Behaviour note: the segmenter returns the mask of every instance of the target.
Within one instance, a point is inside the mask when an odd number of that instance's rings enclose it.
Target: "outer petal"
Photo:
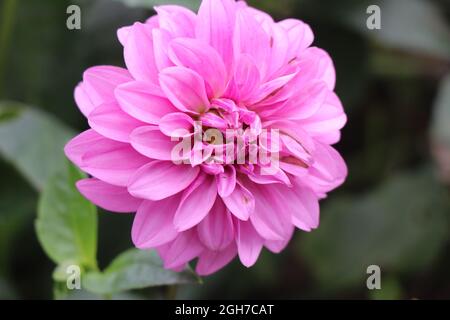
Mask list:
[[[264,241],[254,228],[250,221],[248,222],[235,220],[236,222],[236,242],[237,244],[239,257],[243,265],[247,267],[253,266],[256,262],[259,256],[263,246]]]
[[[299,73],[298,78],[292,83],[294,87],[302,87],[312,81],[321,81],[325,83],[330,91],[334,91],[336,80],[336,74],[333,62],[329,54],[322,49],[315,47],[307,48],[298,59],[298,67],[303,71]]]
[[[193,37],[194,35],[197,18],[195,13],[184,7],[175,5],[164,5],[155,7],[155,9],[158,14],[159,20],[159,24],[160,28],[170,33],[171,37]]]
[[[128,35],[127,42],[124,48],[124,57],[127,68],[136,80],[138,80],[158,84],[158,70],[155,62],[153,45],[152,32],[152,28],[142,23],[136,23],[132,26]]]
[[[287,19],[277,23],[281,26],[286,30],[288,34],[289,44],[289,49],[287,55],[287,62],[297,57],[307,48],[312,44],[314,40],[314,36],[312,31],[310,27],[302,21],[294,19]]]
[[[197,179],[189,188],[184,191],[180,204],[175,214],[174,220],[173,222],[177,230],[180,232],[190,229],[202,221],[213,207],[217,194],[217,189],[215,181],[213,177],[205,174],[200,174]]]
[[[136,152],[130,145],[105,138],[96,133],[92,130],[88,130],[73,139],[66,145],[65,150],[66,156],[84,171],[97,178],[111,184],[119,186],[127,186],[129,177],[141,167],[149,162],[150,160]]]
[[[102,104],[92,112],[90,114],[88,118],[90,127],[104,136],[117,141],[124,142],[130,142],[130,135],[133,130],[146,124],[134,118],[123,112],[116,102]]]
[[[161,87],[173,105],[183,112],[202,113],[208,110],[210,105],[206,92],[204,80],[195,72],[189,69],[182,67],[171,67],[162,71],[159,76]]]
[[[222,268],[230,262],[231,262],[236,255],[237,250],[236,249],[236,245],[232,242],[228,247],[221,251],[217,251],[205,250],[199,257],[198,262],[196,266],[196,272],[201,276],[206,276],[211,274],[217,271]]]
[[[309,176],[304,179],[314,192],[318,187],[323,192],[329,192],[342,184],[346,179],[348,172],[345,162],[340,154],[331,146],[319,143],[316,143],[316,149],[313,156],[315,161],[309,171]]]
[[[142,201],[142,200],[135,198],[130,195],[125,187],[120,187],[114,186],[94,178],[79,180],[76,185],[80,193],[90,201],[102,208],[109,211],[121,213],[124,212],[136,212]]]
[[[261,116],[268,120],[277,119],[307,119],[317,112],[324,103],[327,97],[329,90],[324,82],[312,82],[297,91],[296,95],[290,99],[283,105],[277,109],[267,110],[267,112],[261,112]]]
[[[227,210],[221,199],[217,198],[213,207],[206,217],[197,225],[197,230],[200,241],[209,249],[215,251],[225,250],[234,239],[234,230],[232,218],[230,214]]]
[[[159,124],[160,119],[167,114],[178,111],[164,95],[160,88],[152,84],[141,82],[129,82],[118,87],[115,91],[115,95],[123,111],[124,111],[133,117],[147,123],[154,124]]]
[[[83,77],[83,81],[75,90],[75,99],[80,109],[85,116],[87,116],[98,106],[104,103],[115,101],[114,96],[114,89],[121,84],[132,80],[131,76],[127,70],[122,68],[111,66],[100,66],[87,69],[84,73]]]
[[[290,201],[289,196],[293,194],[291,189],[282,185],[255,185],[251,183],[247,183],[246,186],[252,193],[254,195],[256,204],[254,213],[251,215],[250,219],[257,232],[264,238],[268,240],[284,240],[289,237],[289,234],[292,227],[291,216],[292,214],[289,202]]]
[[[269,250],[274,253],[279,253],[286,248],[286,247],[290,241],[295,230],[295,228],[293,225],[291,229],[290,235],[289,237],[283,240],[277,241],[271,240],[267,240],[264,242],[264,246]]]
[[[330,133],[336,133],[343,128],[347,121],[347,117],[340,101],[336,94],[334,92],[330,92],[321,108],[311,117],[307,119],[299,121],[299,125],[303,127],[308,133],[325,144],[333,144],[339,141],[335,139],[328,139]],[[335,138],[339,138],[338,134]]]
[[[295,226],[305,231],[309,231],[318,227],[319,223],[319,213],[320,213],[318,197],[312,190],[306,187],[300,186],[295,186],[295,192],[297,196],[295,199],[296,209],[292,211],[292,221]]]
[[[214,48],[205,43],[195,39],[181,38],[171,41],[169,53],[170,57],[175,64],[186,67],[195,71],[207,82],[212,92],[211,98],[220,97],[225,90],[227,83],[228,75],[223,61],[221,57]]]
[[[233,33],[235,25],[235,20],[236,4],[234,0],[203,0],[198,13],[198,18],[196,30],[196,38],[208,43],[219,52],[228,70],[231,69],[233,62]]]
[[[160,246],[174,240],[178,234],[172,223],[173,217],[180,199],[180,195],[176,195],[169,198],[157,202],[149,201],[144,201],[137,211],[133,224],[132,231],[132,239],[135,246],[141,249],[146,249]]]
[[[194,230],[190,230],[180,233],[174,241],[168,244],[162,257],[164,261],[164,267],[168,269],[173,269],[181,266],[198,256],[205,250],[201,243],[198,239],[197,234]]]
[[[241,9],[236,12],[236,24],[233,42],[235,58],[242,54],[249,54],[258,64],[258,66],[261,72],[262,78],[265,78],[270,50],[270,36],[265,31],[255,17],[246,10]]]
[[[171,196],[187,188],[196,178],[199,172],[199,168],[186,165],[175,165],[171,162],[167,161],[155,161],[139,169],[131,178],[128,188],[129,191],[133,196],[154,201],[158,201]]]
[[[158,70],[159,71],[163,70],[163,69],[174,65],[169,58],[168,53],[169,44],[171,40],[171,36],[166,30],[158,29],[153,29],[152,31],[155,62]]]
[[[146,126],[144,127],[140,127],[133,131],[130,138],[132,147],[143,155],[153,159],[160,160],[164,160],[168,161],[172,160],[172,153],[178,142],[170,141],[172,140],[161,132],[158,127],[154,126]]]
[[[74,98],[76,103],[78,107],[86,118],[95,107],[86,90],[85,85],[83,82],[79,83],[74,92]]]

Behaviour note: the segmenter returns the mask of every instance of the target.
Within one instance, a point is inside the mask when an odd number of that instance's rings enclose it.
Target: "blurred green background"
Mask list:
[[[310,234],[298,232],[286,250],[277,256],[264,251],[254,268],[246,269],[236,261],[218,273],[203,280],[203,284],[179,285],[177,298],[252,298],[295,299],[299,298],[352,299],[450,299],[450,2],[446,0],[277,0],[254,1],[250,4],[271,13],[277,20],[292,17],[300,18],[311,25],[316,35],[315,45],[326,49],[334,59],[337,71],[337,92],[343,101],[349,120],[338,148],[348,163],[350,175],[346,184],[322,202],[321,227]],[[152,15],[151,5],[163,3],[183,3],[195,9],[199,1],[105,0],[0,0],[0,299],[48,299],[58,295],[55,267],[42,248],[35,232],[38,198],[43,218],[55,199],[48,199],[49,193],[67,196],[71,191],[48,183],[49,178],[66,167],[62,149],[68,138],[87,128],[87,123],[73,102],[73,90],[86,68],[96,65],[123,65],[122,49],[116,38],[116,29]],[[100,211],[98,215],[98,266],[103,270],[115,256],[132,246],[130,235],[132,215],[118,215]],[[121,294],[105,297],[136,298],[161,298],[173,296],[173,287],[142,287],[130,285]],[[366,270],[369,265],[380,265],[382,272],[382,290],[369,291],[366,287]],[[82,30],[66,29],[66,9],[71,3],[81,6]],[[373,3],[381,7],[382,30],[368,30],[366,8]],[[102,298],[106,296],[79,290],[62,298]],[[52,251],[41,238],[47,253]],[[63,259],[50,254],[56,263]],[[76,195],[63,200],[72,203]],[[47,227],[37,222],[37,230]],[[87,211],[94,209],[82,203]]]

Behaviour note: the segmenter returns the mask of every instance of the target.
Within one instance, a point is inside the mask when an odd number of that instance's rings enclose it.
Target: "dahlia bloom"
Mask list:
[[[126,69],[112,66],[99,66],[88,69],[75,91],[75,101],[91,127],[68,143],[65,149],[67,157],[92,177],[77,182],[77,187],[86,198],[104,209],[115,212],[136,212],[132,230],[132,240],[137,248],[157,250],[168,269],[181,270],[192,260],[198,258],[196,270],[199,275],[208,275],[222,268],[238,255],[243,265],[249,267],[255,264],[263,247],[277,254],[286,247],[296,227],[306,232],[317,228],[319,223],[319,200],[344,182],[347,175],[346,165],[337,151],[330,146],[340,141],[340,131],[347,121],[339,99],[334,92],[335,72],[332,60],[326,52],[312,45],[313,34],[309,26],[302,21],[291,19],[276,22],[265,13],[233,0],[203,0],[198,14],[179,6],[160,6],[155,8],[157,15],[144,22],[118,29],[118,38],[123,46]],[[232,157],[239,151],[248,156],[252,147],[278,156],[275,170],[267,171],[267,164],[258,159],[239,161],[213,161],[216,155],[230,147]],[[174,154],[180,140],[192,142],[194,134],[202,136],[208,129],[224,132],[235,128],[236,136],[243,135],[243,146],[234,141],[220,141],[213,139],[196,140],[191,148]],[[278,131],[277,142],[273,137],[252,145],[246,133],[249,128],[256,137],[266,132]],[[201,157],[193,157],[195,151],[202,151]]]

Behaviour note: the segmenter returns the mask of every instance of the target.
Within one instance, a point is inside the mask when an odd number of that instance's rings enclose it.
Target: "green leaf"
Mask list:
[[[77,190],[75,183],[86,176],[76,169],[73,165],[69,164],[65,173],[58,174],[51,178],[40,197],[38,207],[38,217],[36,221],[36,229],[39,241],[47,254],[56,264],[64,264],[71,262],[79,264],[81,268],[93,269],[97,268],[96,258],[97,240],[97,216],[96,207],[82,196]]]
[[[359,197],[343,197],[328,201],[323,211],[321,225],[318,230],[305,236],[300,243],[302,252],[310,265],[312,271],[322,287],[331,290],[358,286],[365,289],[366,270],[369,265],[380,265],[383,276],[386,272],[401,273],[413,273],[424,269],[430,265],[439,254],[449,236],[448,197],[445,190],[435,179],[430,169],[424,168],[417,172],[395,176],[373,192]]]
[[[128,6],[133,7],[139,7],[152,9],[154,6],[163,5],[179,5],[187,7],[194,10],[198,9],[200,5],[201,0],[115,0],[123,3]]]
[[[82,279],[83,288],[94,293],[105,295],[109,295],[127,290],[140,289],[157,286],[192,283],[199,282],[198,278],[192,271],[188,270],[179,273],[164,269],[162,262],[155,251],[146,251],[135,249],[130,249],[121,254],[102,272],[92,272],[85,275]]]
[[[69,139],[75,135],[75,133],[50,115],[16,102],[0,102],[0,156],[9,162],[38,190],[42,189],[49,177],[64,170],[65,162],[65,157],[63,151],[64,146]]]

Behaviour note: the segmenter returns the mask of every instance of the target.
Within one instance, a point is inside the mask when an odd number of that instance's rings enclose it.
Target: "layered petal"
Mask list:
[[[197,226],[197,230],[200,241],[209,249],[215,251],[225,250],[234,239],[234,229],[231,215],[225,206],[222,200],[218,198],[215,202],[214,205],[208,214]]]
[[[76,185],[81,194],[96,205],[108,211],[121,213],[136,212],[143,200],[134,197],[129,194],[127,188],[115,186],[94,178],[89,178],[78,181]]]
[[[210,104],[206,92],[205,83],[199,74],[185,67],[171,67],[163,70],[159,75],[160,83],[161,87],[166,95],[176,108],[177,107],[180,111],[187,112],[191,112],[196,114],[206,112],[209,108]]]
[[[168,161],[156,161],[144,166],[132,175],[128,185],[128,189],[131,194],[136,197],[149,200],[156,201],[164,199],[176,194],[185,189],[195,180],[199,172],[199,168],[186,165],[176,165]]]
[[[244,266],[249,267],[253,266],[256,262],[259,256],[263,246],[264,241],[262,237],[257,233],[251,222],[245,221],[240,221],[236,220],[235,227],[236,225],[236,242],[239,256],[240,260]]]
[[[146,125],[145,123],[134,118],[123,112],[116,102],[102,104],[92,112],[90,114],[88,118],[90,127],[107,138],[122,142],[129,142],[131,133],[138,127]]]
[[[176,238],[178,234],[172,222],[178,203],[180,200],[180,195],[176,195],[159,201],[152,201],[144,200],[137,211],[133,224],[132,231],[132,240],[136,247],[143,249],[154,248],[163,245],[172,241]]]
[[[89,130],[72,139],[66,146],[65,151],[67,157],[84,171],[97,178],[113,185],[120,186],[127,186],[129,179],[139,168],[152,161],[136,152],[130,145],[108,139],[98,134],[94,130]]]
[[[234,51],[233,50],[233,37],[236,15],[236,2],[233,0],[203,0],[199,9],[196,30],[196,38],[210,44],[221,56],[227,69],[230,70],[233,64]]]
[[[237,252],[235,243],[231,243],[228,247],[221,251],[205,250],[199,257],[196,267],[196,272],[201,276],[207,276],[217,271],[222,268],[230,262],[235,257]]]
[[[198,176],[196,181],[184,192],[178,208],[175,215],[173,223],[179,232],[187,230],[195,226],[207,216],[214,204],[217,194],[217,187],[214,178],[211,176],[203,173]]]
[[[127,37],[127,41],[124,47],[124,57],[127,68],[135,80],[158,84],[158,69],[155,61],[153,44],[152,33],[152,28],[145,24],[137,22],[130,29]]]
[[[227,85],[228,75],[223,60],[216,50],[207,44],[199,40],[186,38],[180,38],[172,41],[170,45],[170,56],[172,60],[176,65],[185,67],[193,70],[203,78],[209,86],[211,93],[210,98],[220,97],[225,90]]]

